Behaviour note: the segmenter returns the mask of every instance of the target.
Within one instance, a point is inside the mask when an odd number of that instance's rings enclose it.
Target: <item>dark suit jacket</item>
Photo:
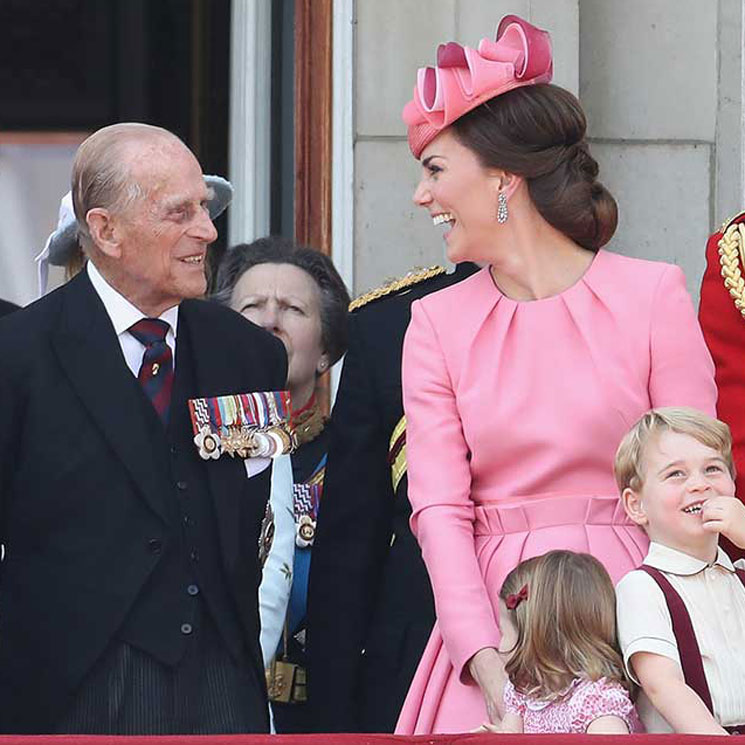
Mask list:
[[[8,301],[0,300],[0,317],[11,313],[20,308],[17,305]]]
[[[423,296],[467,277],[476,267],[462,264],[455,275],[441,275],[403,292],[371,303],[350,315],[350,342],[330,426],[330,448],[309,580],[308,632],[309,691],[315,731],[393,731],[398,714],[433,625],[434,607],[429,581],[418,546],[409,529],[410,508],[405,475],[394,495],[388,456],[390,436],[403,415],[401,384],[402,341],[410,319],[410,303]]]
[[[163,491],[162,467],[148,441],[142,390],[127,367],[106,310],[84,272],[62,288],[0,322],[0,347],[5,355],[0,374],[0,534],[6,553],[0,569],[0,732],[47,732],[69,705],[76,688],[115,635],[169,543],[179,540],[180,528],[169,515]],[[180,305],[176,361],[176,383],[183,368],[197,386],[187,396],[211,396],[244,391],[282,389],[286,375],[286,357],[281,342],[226,308],[200,301],[185,301]],[[254,672],[264,680],[258,641],[257,587],[259,579],[256,538],[268,493],[269,472],[248,481],[242,460],[226,458],[206,463],[199,460],[189,431],[179,433],[179,443],[206,473],[213,504],[225,577],[234,599]],[[185,406],[185,400],[172,400],[171,410]]]

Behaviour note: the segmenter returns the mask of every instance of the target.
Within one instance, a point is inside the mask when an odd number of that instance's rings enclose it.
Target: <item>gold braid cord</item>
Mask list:
[[[722,276],[724,280],[724,285],[732,298],[736,307],[745,319],[745,281],[742,274],[741,265],[745,265],[745,223],[729,224],[718,244]]]
[[[409,288],[422,282],[445,273],[446,270],[440,266],[434,266],[426,269],[414,270],[403,277],[389,282],[380,287],[372,290],[357,298],[350,303],[349,308],[350,312],[364,306],[373,301]]]

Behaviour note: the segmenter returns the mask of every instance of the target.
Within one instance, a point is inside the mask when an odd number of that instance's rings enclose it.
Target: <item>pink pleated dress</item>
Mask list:
[[[464,281],[414,302],[404,346],[403,389],[407,428],[408,494],[412,504],[412,528],[420,544],[434,590],[437,620],[402,710],[396,730],[399,734],[456,733],[476,728],[487,718],[482,694],[467,672],[467,661],[481,648],[499,646],[497,596],[505,576],[519,561],[558,548],[589,552],[603,562],[614,582],[642,562],[648,542],[643,532],[625,518],[611,468],[620,438],[648,408],[673,405],[690,406],[715,416],[716,392],[713,366],[679,267],[631,258],[600,250],[580,281],[559,295],[537,301],[517,302],[499,292],[487,267]]]

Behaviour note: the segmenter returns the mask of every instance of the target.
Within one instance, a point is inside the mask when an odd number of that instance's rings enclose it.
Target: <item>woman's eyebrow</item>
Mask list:
[[[428,167],[432,160],[442,156],[440,156],[436,154],[433,154],[429,156],[422,160],[422,166],[426,168],[427,167]]]

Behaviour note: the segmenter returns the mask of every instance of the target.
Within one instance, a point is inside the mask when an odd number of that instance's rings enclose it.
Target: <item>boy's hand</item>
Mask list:
[[[740,548],[745,548],[745,506],[737,497],[719,496],[710,499],[705,502],[702,509],[702,521],[704,529],[710,532],[722,534]]]

